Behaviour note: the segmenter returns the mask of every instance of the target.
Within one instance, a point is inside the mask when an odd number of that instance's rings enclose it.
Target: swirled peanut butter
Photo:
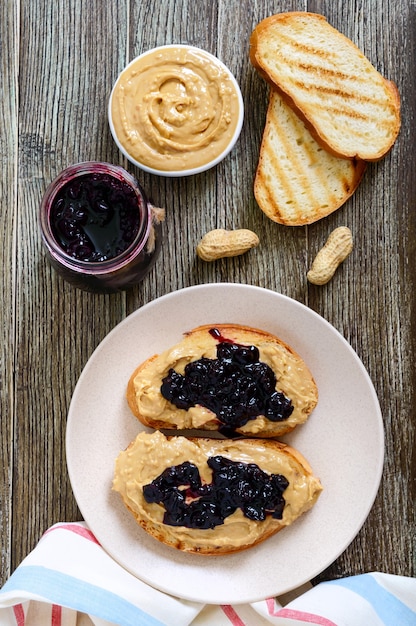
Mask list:
[[[276,442],[272,452],[268,443],[257,440],[244,441],[199,439],[192,440],[182,437],[167,438],[158,430],[151,434],[141,432],[125,451],[121,452],[116,461],[113,489],[121,494],[125,504],[144,528],[161,541],[184,550],[207,552],[228,552],[248,547],[288,525],[313,506],[322,489],[320,481],[315,477],[306,461],[293,449]],[[166,525],[163,521],[165,510],[161,504],[147,502],[143,495],[143,487],[151,482],[167,468],[189,461],[198,467],[203,483],[211,483],[213,473],[207,464],[208,457],[219,455],[243,463],[253,463],[269,474],[281,474],[290,482],[284,493],[285,504],[282,519],[275,519],[269,514],[263,522],[250,519],[239,509],[225,519],[224,523],[212,529],[200,529]]]
[[[240,102],[238,92],[227,70],[217,59],[200,49],[187,46],[168,46],[156,49],[132,62],[121,74],[114,87],[111,99],[111,117],[115,133],[120,144],[131,157],[145,166],[165,171],[181,171],[202,166],[214,160],[225,151],[234,135],[239,124]]]
[[[201,358],[215,359],[218,342],[207,332],[193,332],[178,344],[162,353],[156,358],[146,363],[145,367],[140,368],[134,380],[135,397],[139,413],[151,422],[163,422],[167,428],[188,429],[218,429],[218,420],[215,414],[207,408],[198,404],[186,410],[175,407],[161,395],[161,383],[171,368],[182,374],[187,364]],[[317,393],[316,386],[305,363],[284,344],[263,339],[261,335],[256,344],[259,351],[261,361],[271,367],[276,376],[277,382],[276,388],[292,401],[294,411],[284,422],[288,430],[294,426],[305,422],[317,401]],[[260,415],[235,430],[242,434],[253,435],[260,433],[275,432],[276,422],[271,421],[264,416]],[[227,333],[228,338],[238,340],[238,330],[237,334]]]

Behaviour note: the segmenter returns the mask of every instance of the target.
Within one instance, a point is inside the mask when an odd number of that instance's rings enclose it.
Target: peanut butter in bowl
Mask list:
[[[112,90],[109,102],[109,122],[113,137],[120,150],[132,163],[146,171],[165,176],[182,176],[199,173],[216,165],[231,151],[239,136],[243,122],[244,108],[240,89],[233,75],[219,59],[204,50],[191,46],[178,44],[159,47],[144,53],[129,63],[119,76]]]

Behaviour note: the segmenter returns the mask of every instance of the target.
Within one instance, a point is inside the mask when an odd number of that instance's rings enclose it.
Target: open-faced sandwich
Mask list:
[[[158,430],[151,434],[144,432],[140,433],[127,449],[120,453],[116,461],[113,489],[121,494],[124,503],[141,527],[159,541],[186,552],[207,555],[226,554],[246,549],[268,538],[293,522],[314,505],[322,489],[319,479],[315,477],[308,463],[299,452],[287,445],[273,440],[188,438],[180,436],[167,437]]]
[[[314,379],[303,359],[287,344],[268,332],[240,325],[228,324],[212,324],[198,327],[186,333],[180,342],[162,353],[149,358],[133,372],[127,386],[127,400],[134,415],[146,426],[157,429],[178,430],[196,429],[210,431],[234,432],[244,436],[267,437],[276,437],[293,430],[296,426],[305,422],[317,403],[318,393]]]

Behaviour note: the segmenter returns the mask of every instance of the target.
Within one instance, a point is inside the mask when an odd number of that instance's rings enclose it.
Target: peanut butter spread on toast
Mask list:
[[[240,440],[190,439],[182,437],[166,438],[159,430],[151,434],[141,432],[125,451],[121,452],[116,461],[113,489],[120,493],[126,506],[134,515],[140,524],[159,540],[181,549],[209,554],[239,550],[254,544],[291,523],[304,512],[313,506],[322,488],[318,479],[314,477],[308,464],[295,450],[274,441],[249,440],[247,444]],[[226,519],[223,524],[207,530],[170,526],[163,523],[164,509],[160,504],[146,502],[142,488],[157,477],[164,469],[189,461],[197,466],[203,481],[211,483],[211,471],[207,464],[207,459],[218,454],[243,463],[255,463],[264,471],[270,474],[283,474],[290,484],[284,492],[285,506],[282,519],[278,520],[268,516],[261,522],[248,519],[239,509]],[[270,451],[270,446],[277,448]]]
[[[218,430],[218,420],[215,414],[205,407],[197,405],[186,410],[177,408],[164,398],[160,391],[162,381],[171,368],[182,374],[187,364],[203,357],[215,360],[218,341],[208,332],[202,332],[197,329],[188,334],[180,343],[149,360],[137,371],[133,383],[138,412],[152,426],[152,422],[165,423],[167,428],[174,428],[179,430],[203,428],[207,430]],[[270,366],[276,375],[277,383],[276,388],[292,401],[293,411],[285,423],[288,429],[305,421],[317,402],[317,393],[316,386],[306,365],[301,358],[282,342],[272,341],[268,335],[256,330],[256,335],[242,335],[242,343],[249,343],[250,339],[256,340],[256,344],[260,354],[260,360]],[[259,433],[266,436],[268,431],[272,432],[276,427],[276,423],[272,422],[262,414],[237,429],[240,434],[255,435]],[[237,341],[242,328],[224,326],[226,336]]]

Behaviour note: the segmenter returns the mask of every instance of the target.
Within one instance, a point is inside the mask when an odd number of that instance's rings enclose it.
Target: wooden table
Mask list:
[[[416,574],[415,527],[416,461],[415,323],[416,251],[416,161],[414,143],[416,84],[416,0],[323,0],[319,1],[223,0],[84,0],[5,0],[1,6],[0,180],[2,303],[0,311],[1,423],[0,460],[1,579],[3,583],[52,523],[81,519],[68,478],[65,455],[66,416],[76,381],[97,344],[127,315],[153,299],[176,289],[196,284],[231,281],[263,286],[299,300],[324,317],[350,342],[367,369],[378,393],[385,426],[385,465],[380,489],[371,513],[355,540],[318,579],[329,579],[374,570],[412,576]],[[397,82],[402,98],[402,131],[392,151],[380,162],[370,165],[356,194],[336,213],[308,227],[284,227],[270,221],[258,208],[251,190],[267,106],[267,87],[248,62],[248,38],[257,21],[277,11],[306,10],[323,13],[331,23],[357,43],[383,75]],[[106,114],[107,98],[118,72],[137,54],[156,45],[180,42],[194,44],[217,55],[231,68],[241,86],[246,110],[244,127],[236,148],[220,165],[206,173],[183,179],[157,178],[134,169],[122,158],[110,135]],[[80,291],[63,282],[48,265],[42,250],[35,217],[45,187],[66,166],[86,159],[119,163],[137,175],[157,206],[166,207],[165,242],[160,260],[142,284],[128,292],[112,295],[96,295]],[[261,246],[246,255],[209,264],[195,258],[195,247],[202,234],[215,227],[252,229],[260,236]],[[321,288],[308,284],[305,276],[315,254],[335,226],[349,225],[354,235],[355,249],[331,282]]]

